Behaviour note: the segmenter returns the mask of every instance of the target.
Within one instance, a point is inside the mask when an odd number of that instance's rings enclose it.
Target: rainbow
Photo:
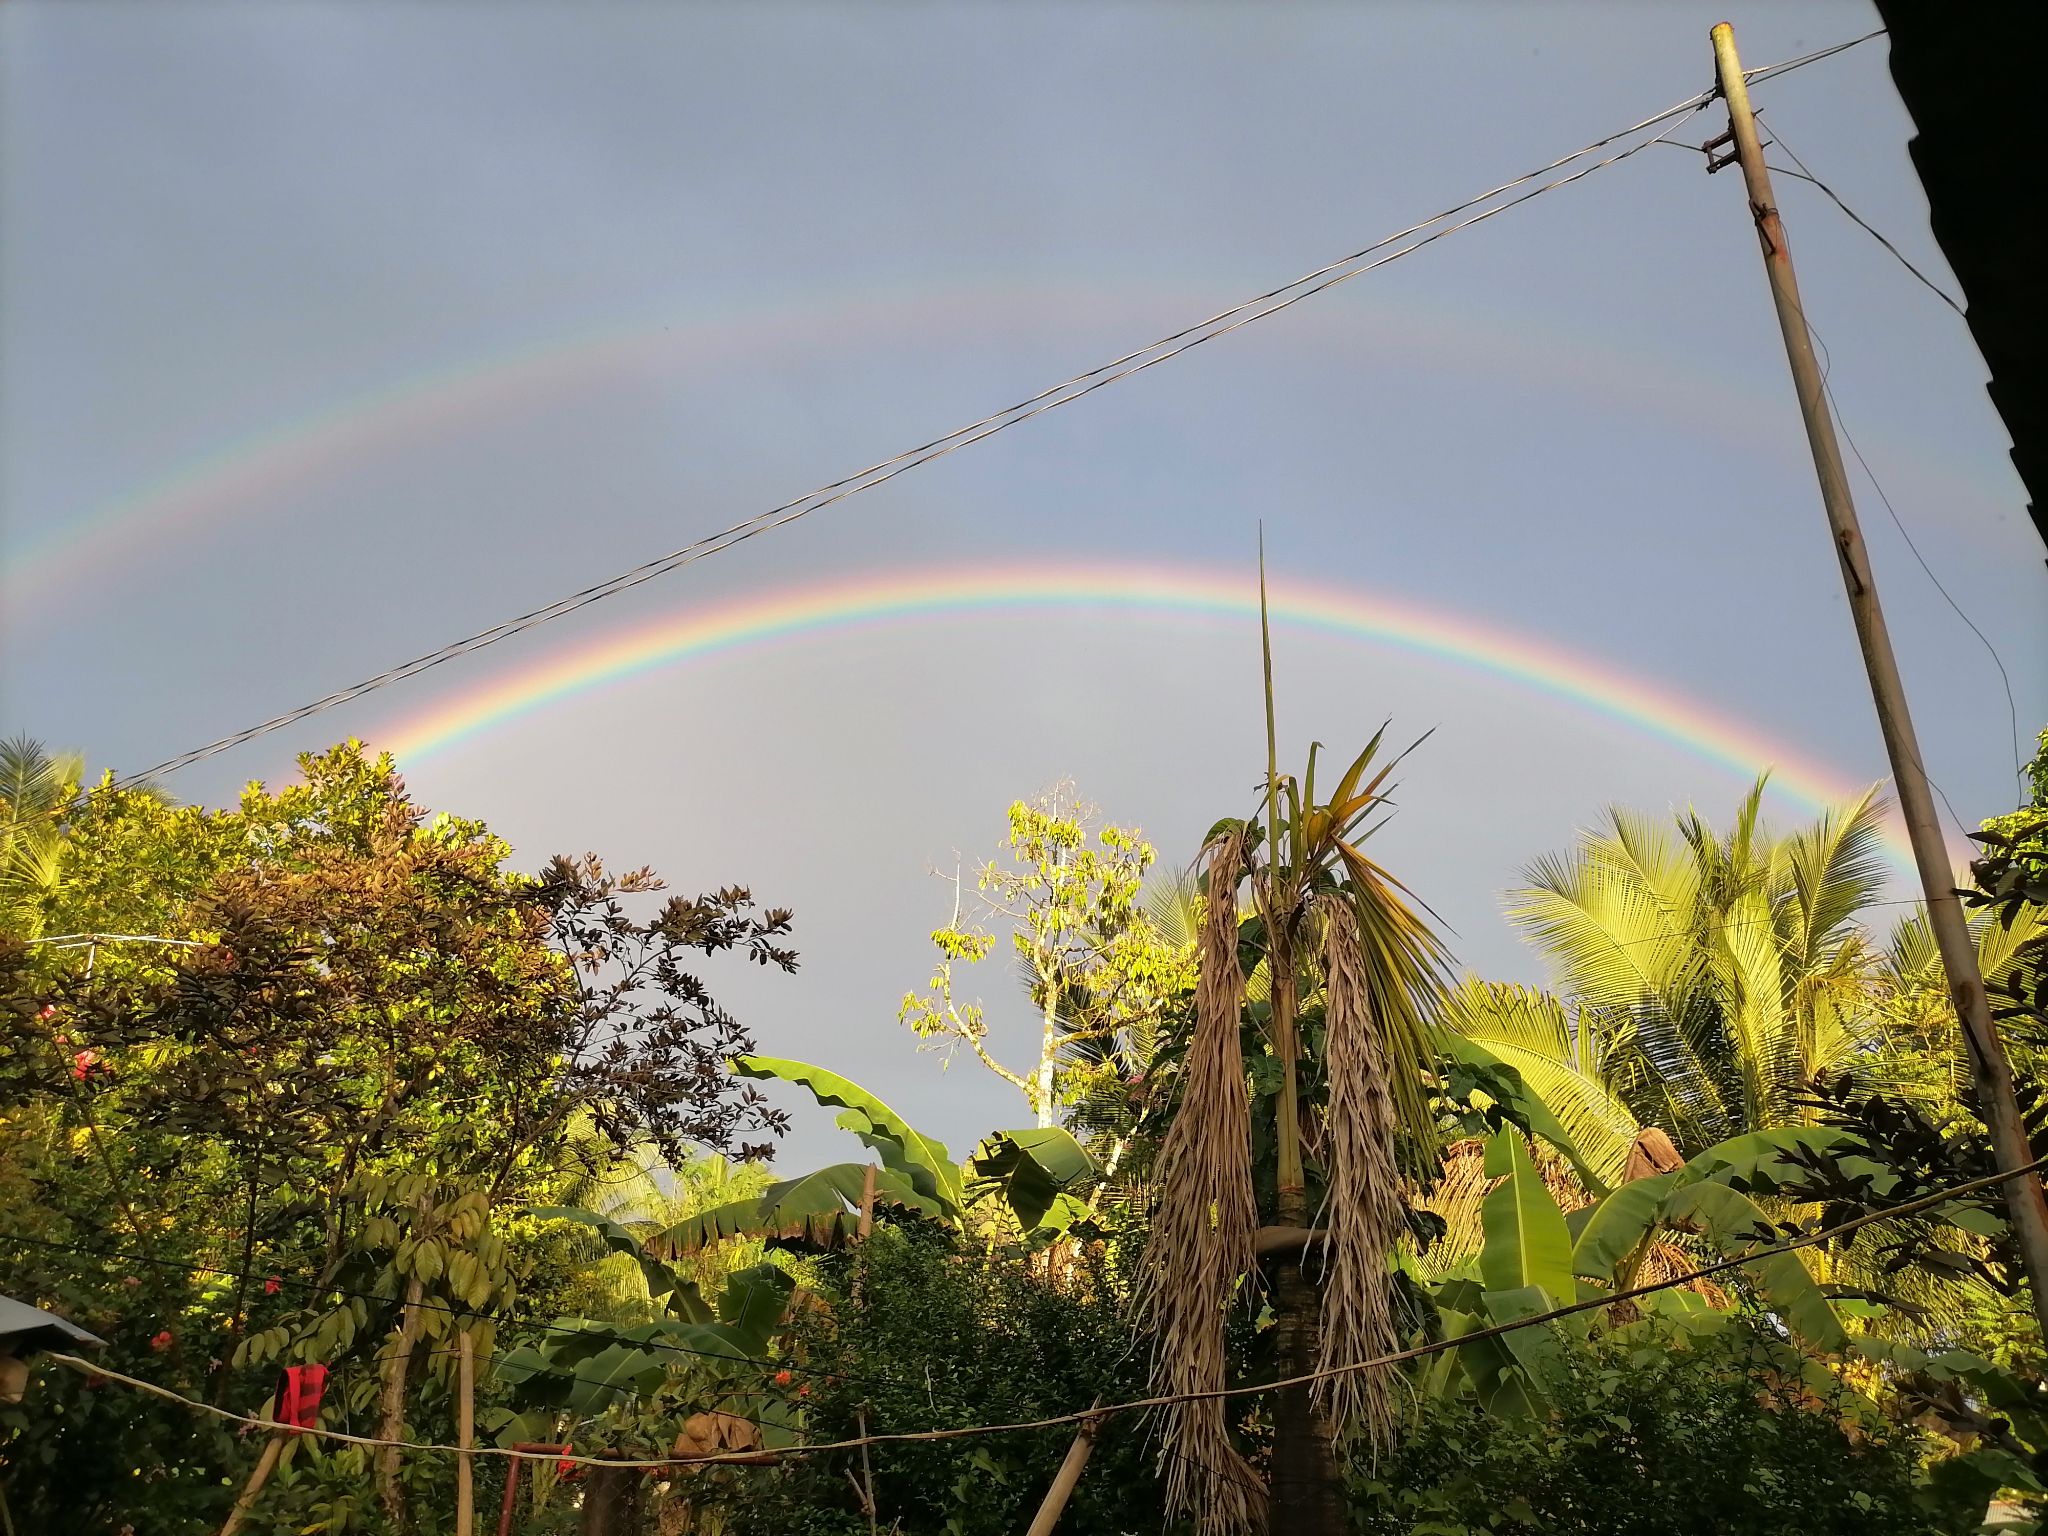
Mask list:
[[[831,579],[636,625],[558,651],[369,733],[371,740],[409,766],[563,701],[667,667],[830,632],[886,629],[970,614],[1082,611],[1252,624],[1259,613],[1256,588],[1243,577],[1195,568],[1094,563],[1083,566],[977,568],[948,567]],[[1270,598],[1274,620],[1282,626],[1380,646],[1501,680],[1614,722],[1747,778],[1769,767],[1775,788],[1811,812],[1855,798],[1865,786],[1697,700],[1550,642],[1456,612],[1391,595],[1277,579]],[[1887,830],[1887,846],[1904,870],[1913,867],[1902,829]]]
[[[127,493],[63,520],[19,528],[0,573],[9,615],[46,607],[114,567],[145,563],[170,542],[232,518],[275,514],[304,489],[428,442],[643,376],[770,364],[794,354],[852,350],[896,338],[986,340],[992,329],[1041,339],[1054,320],[1125,341],[1164,329],[1157,316],[1207,313],[1244,280],[1181,281],[1168,290],[1150,273],[1141,280],[1094,279],[1066,286],[1004,282],[936,291],[899,288],[784,296],[714,311],[665,311],[543,338],[390,379],[374,388],[217,445]],[[1561,331],[1525,313],[1491,314],[1403,289],[1398,304],[1351,297],[1316,307],[1314,324],[1282,322],[1245,332],[1257,345],[1399,359],[1401,366],[1520,380],[1549,391],[1565,385],[1612,406],[1661,414],[1695,432],[1701,424],[1747,446],[1770,445],[1803,467],[1802,449],[1777,409],[1751,399],[1754,385],[1622,351],[1589,336]],[[1940,471],[1951,485],[1961,472]]]

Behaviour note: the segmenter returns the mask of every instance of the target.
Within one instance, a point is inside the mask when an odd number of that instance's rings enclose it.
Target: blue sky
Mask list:
[[[1753,66],[1872,30],[1868,6],[588,6],[14,5],[0,12],[0,550],[15,573],[0,621],[0,722],[118,768],[154,762],[723,526],[1260,291],[1684,97],[1709,82],[1708,25],[1726,16]],[[393,720],[611,630],[832,576],[942,566],[1133,560],[1250,573],[1261,520],[1275,571],[1464,613],[1623,668],[1866,782],[1885,769],[1738,184],[1658,148],[1112,389],[616,602],[180,775],[171,789],[204,801],[288,772],[292,753]],[[914,1053],[894,1006],[923,976],[947,893],[927,872],[988,851],[1008,801],[1064,776],[1179,863],[1214,817],[1240,808],[1260,763],[1256,635],[1067,612],[828,637],[671,670],[567,703],[405,768],[422,800],[490,820],[534,867],[559,848],[654,864],[684,887],[738,881],[797,911],[801,975],[729,980],[766,1050],[814,1057],[871,1082],[956,1146],[1020,1111],[996,1084]],[[1497,913],[1516,869],[1614,802],[1726,811],[1743,785],[1729,770],[1522,689],[1386,650],[1282,634],[1281,725],[1288,749],[1428,730],[1382,852],[1452,924],[1460,957],[1492,976],[1538,977]],[[2048,715],[2048,577],[1966,327],[1806,185],[1779,192],[1844,416],[1934,570],[2003,654],[2027,735]],[[1971,820],[2011,801],[2007,705],[1993,665],[1863,490],[1863,516],[1934,775]],[[1953,284],[1930,235],[1881,41],[1758,87],[1758,104],[1811,168],[1939,281]],[[1003,1013],[1015,988],[992,966],[984,990]]]

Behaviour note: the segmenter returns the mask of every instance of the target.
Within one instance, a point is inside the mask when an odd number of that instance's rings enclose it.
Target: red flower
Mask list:
[[[42,1021],[48,1021],[56,1015],[57,1009],[55,1005],[46,1003],[38,1012],[38,1019]]]
[[[807,1384],[798,1388],[796,1395],[800,1399],[807,1398],[810,1394],[810,1390]]]
[[[792,1373],[785,1368],[774,1373],[773,1383],[778,1386],[788,1386],[792,1379]]]
[[[89,1048],[76,1053],[73,1058],[72,1075],[76,1081],[85,1081],[97,1057],[97,1053]]]
[[[138,1276],[124,1276],[121,1283],[124,1287],[131,1290],[139,1288],[142,1283]]]
[[[264,1280],[264,1294],[269,1295],[277,1295],[281,1288],[281,1278],[276,1275],[271,1275]]]
[[[174,1334],[167,1328],[155,1335],[150,1342],[150,1346],[153,1351],[159,1353],[165,1352],[173,1346],[175,1342]]]
[[[566,1455],[556,1463],[558,1474],[562,1476],[569,1476],[575,1469],[576,1463],[568,1459]],[[573,1443],[565,1443],[562,1447],[562,1451],[566,1453],[573,1451]]]

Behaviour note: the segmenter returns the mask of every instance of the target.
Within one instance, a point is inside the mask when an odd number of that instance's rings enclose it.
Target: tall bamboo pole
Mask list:
[[[458,1402],[456,1484],[455,1536],[474,1536],[474,1459],[471,1449],[474,1439],[474,1335],[466,1328],[458,1330]]]
[[[1711,31],[1718,81],[1729,110],[1729,121],[1833,541],[1867,671],[1877,716],[1926,900],[1927,911],[1963,1034],[1981,1111],[1990,1131],[1997,1168],[2013,1175],[2035,1161],[2014,1091],[2009,1061],[1992,1018],[1975,950],[1958,896],[1922,755],[1858,522],[1789,252],[1730,25],[1722,22]],[[2014,1176],[2005,1182],[2006,1199],[2038,1317],[2048,1331],[2048,1204],[2037,1176]]]

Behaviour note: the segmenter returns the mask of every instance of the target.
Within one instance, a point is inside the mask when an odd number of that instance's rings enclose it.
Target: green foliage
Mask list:
[[[1485,1240],[1479,1259],[1480,1271],[1488,1290],[1505,1292],[1529,1288],[1540,1290],[1554,1307],[1574,1298],[1572,1241],[1563,1215],[1536,1170],[1522,1133],[1509,1127],[1497,1133],[1487,1147],[1486,1173],[1501,1181],[1484,1199],[1482,1213]]]
[[[645,870],[614,877],[593,859],[555,861],[537,880],[506,869],[507,846],[478,822],[429,814],[411,802],[391,762],[350,744],[302,759],[303,781],[272,792],[254,784],[227,810],[173,806],[145,789],[75,794],[77,772],[24,750],[1,764],[0,852],[21,875],[29,803],[61,813],[33,823],[43,877],[7,884],[6,932],[143,934],[85,949],[0,947],[0,1291],[57,1309],[109,1340],[108,1364],[236,1411],[261,1410],[284,1362],[326,1362],[328,1422],[375,1431],[385,1373],[403,1377],[403,1429],[419,1439],[450,1439],[456,1329],[476,1343],[487,1411],[496,1331],[529,1332],[606,1257],[600,1236],[504,1216],[514,1204],[560,1205],[620,1172],[641,1180],[649,1151],[720,1143],[777,1120],[753,1089],[716,1068],[753,1043],[685,964],[720,950],[786,968],[788,913],[757,910],[743,888],[628,911],[661,887]],[[214,1532],[261,1447],[175,1405],[43,1370],[23,1408],[0,1412],[0,1474],[21,1529]],[[258,1507],[255,1529],[358,1530],[377,1526],[355,1454],[297,1448]],[[446,1468],[406,1468],[422,1530],[446,1518]]]
[[[882,1156],[884,1166],[903,1174],[925,1197],[957,1205],[961,1194],[960,1174],[943,1143],[924,1136],[876,1096],[850,1080],[809,1063],[761,1056],[745,1056],[734,1059],[733,1072],[742,1077],[787,1081],[806,1088],[821,1104],[845,1110],[836,1122]]]
[[[0,741],[0,936],[27,939],[42,935],[44,910],[63,879],[65,846],[63,814],[73,804],[84,769],[83,760],[75,755],[51,756],[40,743],[21,737]]]
[[[854,1238],[867,1179],[872,1176],[876,1205],[943,1218],[956,1216],[958,1207],[926,1198],[900,1170],[844,1162],[772,1184],[757,1196],[696,1213],[658,1235],[651,1246],[671,1256],[694,1253],[734,1239],[755,1239],[775,1248],[811,1253],[842,1246]]]
[[[1006,1202],[1026,1232],[1042,1226],[1058,1201],[1094,1182],[1097,1171],[1093,1161],[1072,1134],[1058,1127],[994,1132],[977,1145],[970,1163],[976,1181],[974,1194],[998,1193]]]
[[[1095,1121],[1128,1080],[1144,1071],[1162,1017],[1184,1007],[1195,985],[1192,935],[1168,931],[1142,902],[1144,879],[1157,854],[1133,829],[1095,822],[1093,812],[1063,783],[1036,802],[1013,802],[1001,855],[979,867],[971,911],[956,876],[952,919],[931,936],[940,956],[924,993],[906,993],[898,1017],[923,1040],[970,1048],[985,1067],[1019,1090],[1040,1127],[1052,1125],[1061,1109],[1093,1104]],[[1005,1065],[990,1042],[992,1024],[986,1004],[960,995],[956,966],[977,964],[993,954],[1002,928],[1009,929],[1012,955],[1039,1023],[1037,1059],[1021,1070]],[[1127,1116],[1112,1112],[1102,1129],[1113,1142]]]
[[[1556,1001],[1506,989],[1466,989],[1452,1015],[1458,1028],[1500,1050],[1570,1124],[1609,1181],[1634,1125],[1661,1127],[1690,1152],[1745,1131],[1799,1123],[1799,1098],[1814,1073],[1838,1069],[1867,1051],[1877,1030],[1867,1003],[1869,946],[1856,918],[1876,898],[1885,876],[1880,846],[1882,805],[1873,792],[1786,835],[1773,835],[1761,821],[1761,780],[1743,800],[1725,834],[1690,811],[1670,831],[1644,816],[1616,807],[1569,852],[1536,860],[1510,898],[1509,917],[1545,955],[1560,996]]]
[[[971,1191],[943,1143],[918,1131],[875,1095],[847,1078],[808,1063],[750,1055],[733,1061],[733,1071],[745,1077],[792,1082],[807,1089],[822,1104],[844,1110],[836,1122],[881,1155],[883,1166],[872,1173],[876,1204],[957,1227],[966,1218],[970,1201],[1000,1192],[1022,1238],[1042,1240],[1064,1233],[1088,1212],[1075,1197],[1097,1179],[1093,1161],[1072,1135],[1058,1127],[994,1132],[978,1145],[972,1164],[977,1184]],[[670,1253],[690,1252],[731,1238],[750,1236],[808,1252],[842,1246],[852,1235],[868,1169],[859,1164],[840,1164],[773,1185],[759,1197],[702,1213],[663,1234],[661,1245]]]
[[[1454,1337],[1634,1286],[1651,1245],[1679,1238],[1713,1255],[1744,1256],[1780,1235],[1760,1207],[1734,1184],[1766,1167],[1791,1172],[1777,1160],[1803,1140],[1833,1145],[1841,1134],[1825,1130],[1743,1137],[1713,1148],[1671,1173],[1628,1181],[1567,1221],[1534,1163],[1521,1130],[1505,1126],[1487,1144],[1486,1174],[1499,1181],[1482,1202],[1483,1240],[1474,1275],[1456,1272],[1434,1292],[1443,1336]],[[1467,1388],[1492,1411],[1518,1415],[1547,1408],[1561,1367],[1561,1342],[1626,1326],[1629,1313],[1591,1312],[1462,1344],[1456,1353],[1458,1368],[1434,1367],[1423,1376],[1429,1390],[1442,1395]],[[1752,1295],[1807,1347],[1840,1353],[1849,1339],[1831,1303],[1797,1253],[1772,1253],[1719,1278],[1732,1296]],[[1701,1296],[1680,1290],[1648,1297],[1648,1310],[1719,1328],[1729,1314],[1707,1314]]]
[[[803,1403],[806,1435],[813,1440],[851,1438],[865,1424],[874,1434],[1036,1418],[1143,1394],[1147,1358],[1099,1273],[1085,1265],[1054,1283],[1038,1260],[959,1253],[936,1230],[882,1228],[863,1249],[818,1260],[816,1281],[832,1298],[830,1307],[803,1311],[785,1337],[794,1372],[784,1394]],[[881,1445],[871,1455],[879,1528],[944,1536],[1012,1536],[1026,1525],[1073,1435],[1069,1428],[960,1441]],[[853,1491],[862,1474],[858,1453],[798,1458],[735,1479],[720,1509],[730,1536],[855,1536],[868,1530]],[[1161,1530],[1153,1451],[1139,1422],[1125,1416],[1109,1423],[1060,1528],[1084,1536]],[[861,1305],[845,1301],[858,1286]]]
[[[1919,1473],[1927,1445],[1917,1433],[1874,1419],[1846,1388],[1804,1376],[1770,1335],[1740,1325],[1702,1338],[1659,1324],[1561,1354],[1548,1388],[1548,1413],[1504,1420],[1465,1398],[1423,1400],[1397,1451],[1356,1475],[1352,1490],[1354,1528],[1370,1536],[1814,1536],[1925,1536],[1976,1531],[1989,1489],[1932,1483]]]
[[[1588,1188],[1595,1191],[1621,1181],[1638,1124],[1626,1105],[1583,1059],[1588,1037],[1573,1029],[1557,999],[1526,988],[1488,984],[1469,977],[1446,998],[1439,1035],[1440,1050],[1452,1064],[1489,1069],[1508,1086],[1505,1095],[1494,1093],[1518,1123],[1546,1140],[1571,1161]]]

